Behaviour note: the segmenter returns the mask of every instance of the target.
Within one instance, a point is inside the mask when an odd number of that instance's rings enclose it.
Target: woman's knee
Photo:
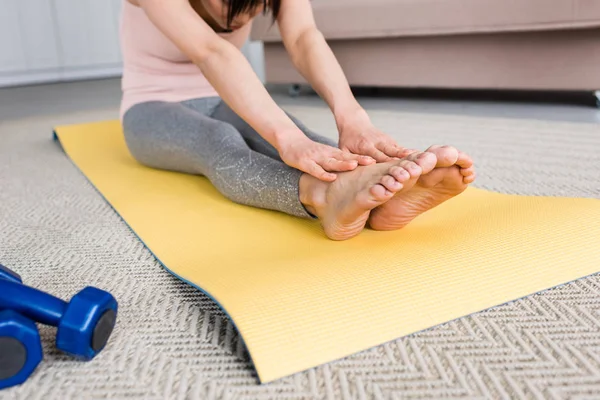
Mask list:
[[[151,162],[154,156],[153,152],[156,148],[156,146],[149,143],[154,140],[151,135],[147,135],[143,133],[145,131],[144,127],[135,120],[132,120],[130,115],[125,114],[123,120],[123,132],[126,145],[131,155],[140,163],[149,166],[153,166]]]
[[[156,103],[152,102],[134,106],[124,114],[122,123],[125,142],[128,149],[133,158],[143,165],[154,168],[190,173],[198,173],[201,168],[199,161],[190,150],[175,133],[179,130],[184,130],[177,123],[178,118],[174,118],[173,113],[169,111],[169,104]]]

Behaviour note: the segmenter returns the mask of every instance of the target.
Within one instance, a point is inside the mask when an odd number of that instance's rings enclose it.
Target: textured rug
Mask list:
[[[50,138],[51,126],[44,118],[2,123],[0,131],[0,262],[17,269],[27,283],[66,299],[88,283],[109,290],[120,300],[120,320],[107,349],[90,363],[79,362],[57,352],[53,346],[55,328],[40,327],[46,358],[26,384],[1,392],[2,398],[52,399],[85,398],[261,399],[526,398],[598,398],[600,394],[600,280],[597,275],[411,335],[347,358],[265,385],[259,385],[242,342],[219,308],[208,297],[167,274]],[[374,123],[409,147],[424,148],[433,143],[453,144],[474,156],[479,172],[476,187],[508,193],[532,195],[557,195],[600,198],[600,125],[429,115],[376,111],[371,113]],[[317,131],[335,136],[335,124],[324,108],[291,107],[286,108]],[[72,115],[64,124],[106,118],[101,114]]]

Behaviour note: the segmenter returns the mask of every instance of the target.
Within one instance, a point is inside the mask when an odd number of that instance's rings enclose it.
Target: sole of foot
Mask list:
[[[368,224],[372,229],[386,231],[401,229],[407,225],[418,216],[460,194],[474,181],[476,176],[472,159],[467,155],[450,146],[433,146],[425,151],[435,154],[437,162],[434,169],[421,175],[414,186],[409,190],[405,190],[395,195],[388,201],[372,211],[368,220]]]
[[[323,192],[322,201],[314,206],[315,213],[319,217],[325,233],[330,239],[339,241],[349,239],[359,234],[364,228],[372,210],[382,205],[399,193],[410,189],[416,185],[421,175],[432,170],[436,163],[435,155],[431,153],[415,153],[404,159],[360,167],[355,170],[338,174],[337,180],[320,187]]]

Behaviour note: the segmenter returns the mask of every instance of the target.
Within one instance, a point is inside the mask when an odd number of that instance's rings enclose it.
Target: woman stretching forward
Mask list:
[[[357,235],[368,224],[372,229],[389,230],[402,228],[417,216],[463,191],[475,178],[473,163],[467,155],[450,146],[432,146],[425,153],[406,149],[396,144],[392,138],[375,128],[352,94],[345,76],[322,35],[315,25],[309,0],[124,0],[121,23],[121,44],[124,62],[122,88],[121,119],[129,151],[139,162],[150,167],[206,176],[220,192],[234,202],[277,211],[304,218],[318,218],[327,236],[334,240],[345,240]],[[310,131],[299,121],[276,105],[240,51],[250,32],[252,19],[262,12],[271,12],[278,25],[286,48],[295,66],[331,108],[339,131],[339,144]]]

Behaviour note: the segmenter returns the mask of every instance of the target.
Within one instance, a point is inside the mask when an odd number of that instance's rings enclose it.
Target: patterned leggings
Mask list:
[[[221,193],[234,202],[251,206],[278,211],[304,218],[312,218],[299,200],[299,182],[302,172],[283,163],[276,149],[265,140],[218,97],[192,99],[180,103],[156,101],[141,103],[133,106],[123,115],[123,125],[126,142],[131,153],[138,162],[150,167],[206,176]],[[309,130],[299,121],[290,115],[293,122],[312,140],[337,147],[336,143]]]

